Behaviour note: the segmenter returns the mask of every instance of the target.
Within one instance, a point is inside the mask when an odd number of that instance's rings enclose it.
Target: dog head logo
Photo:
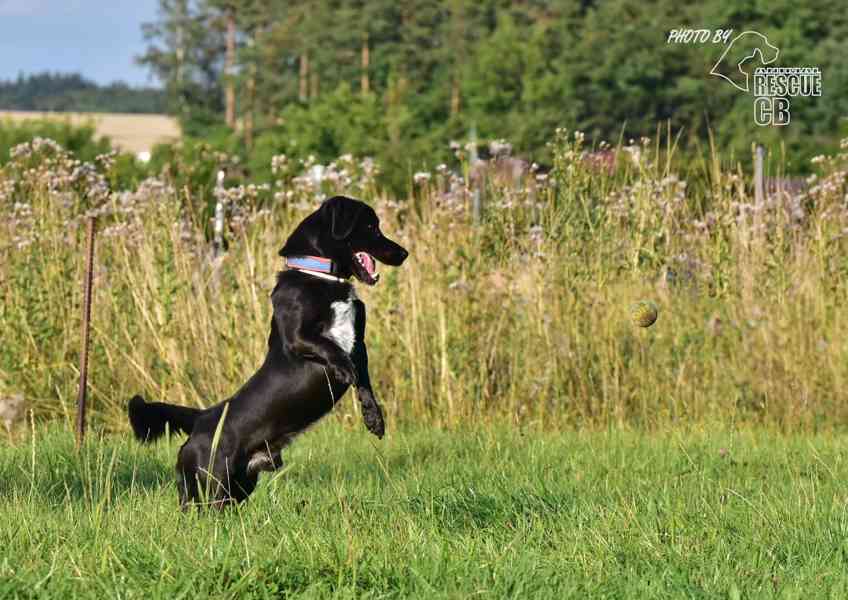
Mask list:
[[[739,90],[749,92],[749,86],[750,70],[762,65],[750,62],[754,58],[763,65],[771,64],[778,59],[779,49],[770,43],[764,34],[754,31],[745,31],[734,38],[711,70],[709,74],[724,78]]]

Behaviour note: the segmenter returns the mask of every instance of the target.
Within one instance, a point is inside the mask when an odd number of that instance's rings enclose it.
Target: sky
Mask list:
[[[20,72],[27,74],[46,71],[67,73],[76,72],[103,85],[119,80],[135,86],[156,85],[146,68],[134,64],[134,57],[142,53],[146,47],[141,30],[142,23],[156,20],[159,0],[0,0],[0,80],[15,79]]]

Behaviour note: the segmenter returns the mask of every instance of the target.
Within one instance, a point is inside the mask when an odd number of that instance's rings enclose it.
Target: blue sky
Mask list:
[[[145,45],[141,31],[141,23],[156,20],[159,0],[0,0],[0,79],[6,80],[16,78],[19,72],[32,73],[45,71],[76,72],[99,83],[121,80],[133,85],[153,85],[147,70],[134,64],[133,58],[144,51]]]

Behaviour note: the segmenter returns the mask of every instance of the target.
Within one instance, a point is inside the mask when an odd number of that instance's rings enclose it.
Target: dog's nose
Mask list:
[[[408,256],[408,251],[402,248],[401,248],[399,252],[399,264],[404,262],[405,260]]]

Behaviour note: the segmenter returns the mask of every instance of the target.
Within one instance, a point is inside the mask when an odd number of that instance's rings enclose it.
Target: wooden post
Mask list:
[[[761,257],[760,252],[762,237],[760,226],[765,203],[764,161],[765,149],[757,143],[754,149],[754,205],[750,220],[746,218],[739,230],[743,251],[740,257],[742,294],[743,304],[752,307],[757,280],[758,265]]]
[[[95,229],[95,217],[88,217],[87,228],[87,240],[86,271],[84,275],[83,288],[82,345],[80,360],[80,374],[77,407],[76,436],[76,447],[80,448],[84,440],[86,421],[87,373],[89,344],[90,340],[90,322],[93,276],[94,243]]]
[[[482,204],[481,191],[478,184],[472,191],[472,215],[474,225],[479,225],[481,220],[482,208]],[[475,166],[478,161],[476,127],[472,126],[470,136],[471,148],[469,154],[469,179],[472,179],[472,174]],[[477,184],[481,183],[478,180]]]
[[[757,144],[755,149],[754,166],[755,208],[751,226],[753,230],[750,241],[755,247],[759,247],[762,237],[761,224],[763,223],[766,197],[764,169],[765,148],[761,145]]]
[[[755,197],[755,205],[762,206],[765,200],[764,169],[764,161],[765,151],[762,145],[757,144],[755,151],[754,171]]]

